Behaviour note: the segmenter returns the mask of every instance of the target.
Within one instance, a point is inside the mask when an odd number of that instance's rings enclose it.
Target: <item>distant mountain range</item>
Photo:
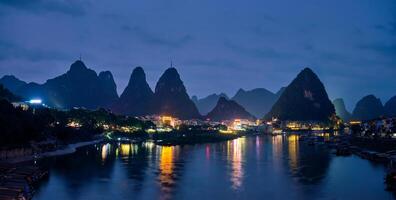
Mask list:
[[[342,98],[338,98],[333,101],[333,105],[334,105],[337,116],[339,116],[342,120],[347,121],[349,121],[351,118],[352,117],[350,112],[347,111],[344,101]]]
[[[225,115],[251,117],[268,119],[272,117],[277,117],[284,120],[326,120],[335,113],[346,121],[350,119],[366,120],[386,116],[396,116],[396,95],[383,105],[381,101],[373,95],[369,95],[361,99],[357,104],[352,114],[348,112],[342,99],[336,99],[331,103],[325,90],[324,86],[317,76],[311,69],[307,68],[300,72],[296,78],[286,87],[281,88],[278,92],[274,93],[263,88],[259,88],[248,91],[241,89],[230,100],[226,94],[213,94],[201,99],[194,96],[190,99],[182,80],[175,68],[168,68],[160,78],[154,91],[149,87],[144,70],[140,67],[135,68],[132,73],[128,84],[119,98],[113,76],[110,71],[104,71],[97,74],[94,70],[87,68],[83,62],[79,60],[72,64],[66,73],[52,79],[47,80],[44,84],[30,83],[25,82],[11,75],[5,75],[0,80],[0,85],[4,86],[0,91],[6,95],[11,92],[25,100],[40,98],[48,105],[60,109],[69,109],[75,107],[83,107],[88,109],[107,108],[118,114],[134,116],[140,116],[154,114],[170,115],[183,119],[200,118],[205,115],[219,119],[226,119]]]
[[[391,117],[396,117],[396,96],[394,96],[389,100],[387,101],[389,102],[386,102],[384,107],[385,115]]]
[[[20,99],[20,98],[16,96],[10,91],[1,84],[0,85],[0,100],[4,99],[10,102],[17,101],[21,100]]]
[[[265,118],[268,119],[275,117],[281,120],[304,121],[325,121],[329,120],[331,116],[335,114],[335,110],[333,105],[328,96],[324,86],[315,73],[310,68],[304,68],[297,76],[286,88]]]
[[[263,88],[258,88],[247,91],[243,89],[239,89],[235,95],[235,96],[230,99],[233,100],[246,109],[246,110],[257,118],[261,118],[267,113],[268,113],[271,108],[276,101],[283,92],[284,88],[282,88],[275,94],[268,90]],[[195,96],[192,97],[193,102],[195,103],[199,111],[203,115],[205,115],[211,111],[216,105],[220,97],[224,97],[227,99],[229,99],[227,95],[223,93],[218,94],[213,94],[201,99],[199,99]]]
[[[229,99],[227,95],[223,93],[219,93],[221,94],[212,94],[208,96],[201,99],[198,99],[197,96],[193,96],[192,99],[199,111],[201,115],[207,115],[216,105],[220,97],[225,97],[223,98]]]
[[[353,111],[352,117],[353,119],[364,120],[369,120],[377,118],[384,115],[384,108],[382,103],[381,100],[373,95],[369,95],[362,98],[362,99],[358,101],[354,110]]]
[[[252,114],[257,118],[262,118],[268,113],[283,91],[281,90],[275,94],[268,90],[263,88],[258,88],[248,91],[246,91],[242,89],[239,89],[235,96],[232,99],[245,108],[248,112]]]
[[[229,100],[224,97],[220,97],[214,109],[206,115],[206,118],[215,121],[231,120],[236,119],[248,119],[253,120],[256,118],[248,112],[241,106],[236,102],[232,100]]]
[[[0,84],[1,84],[10,91],[15,94],[16,94],[17,90],[23,86],[27,85],[27,83],[16,78],[15,76],[11,75],[4,75],[0,80]]]
[[[396,95],[390,99],[383,105],[380,99],[373,95],[367,95],[358,101],[352,113],[348,112],[345,107],[344,101],[340,98],[333,101],[336,111],[337,115],[343,119],[344,121],[348,121],[352,119],[355,120],[370,120],[378,118],[383,116],[388,117],[396,117]]]
[[[159,80],[156,86],[155,92],[153,92],[147,83],[145,73],[141,67],[135,68],[132,73],[128,85],[120,97],[117,96],[116,87],[112,74],[108,71],[100,72],[98,76],[94,70],[88,69],[82,61],[76,61],[71,66],[69,70],[64,74],[52,79],[47,80],[44,84],[28,83],[22,81],[13,76],[8,75],[1,78],[0,83],[13,92],[26,100],[34,98],[40,98],[48,105],[60,109],[69,109],[75,107],[83,107],[88,109],[107,108],[111,109],[116,113],[134,116],[153,114],[171,115],[183,119],[202,118],[188,94],[179,74],[175,68],[170,68],[166,70]]]
[[[13,77],[3,77],[0,81],[0,83],[4,85],[16,94],[26,99],[37,98],[41,99],[50,106],[62,109],[69,109],[75,107],[84,107],[90,109],[95,109],[99,107],[107,107],[118,98],[116,90],[116,85],[110,72],[100,72],[99,75],[94,71],[86,67],[84,63],[80,61],[76,61],[71,66],[69,70],[64,74],[48,80],[43,84],[31,83],[28,84]]]

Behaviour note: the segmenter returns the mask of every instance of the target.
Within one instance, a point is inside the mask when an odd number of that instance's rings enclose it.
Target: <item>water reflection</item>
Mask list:
[[[111,146],[108,142],[107,144],[102,145],[101,152],[102,161],[105,162],[107,157],[110,153],[110,150]]]
[[[297,171],[299,166],[298,167],[299,151],[299,136],[296,134],[292,134],[287,137],[288,141],[288,145],[289,161],[289,166],[293,173]]]
[[[123,157],[129,157],[131,154],[131,144],[121,144],[120,147],[120,155]]]
[[[50,179],[39,188],[34,199],[114,199],[212,199],[257,199],[261,198],[284,199],[356,199],[360,193],[367,199],[374,196],[383,200],[387,193],[383,189],[383,168],[373,168],[366,160],[362,161],[355,157],[334,157],[324,145],[307,145],[307,142],[299,141],[299,134],[288,135],[247,137],[221,143],[207,144],[190,146],[162,147],[149,142],[138,144],[104,144],[80,149],[75,154],[46,160],[41,163],[50,166]],[[361,174],[365,175],[366,186],[375,190],[353,191],[345,190],[345,178],[352,184],[362,180]],[[316,135],[327,140],[327,134]]]
[[[173,169],[174,165],[173,160],[173,153],[174,147],[162,147],[161,150],[159,166],[160,173],[159,178],[161,185],[170,185],[174,183],[173,176],[172,178],[173,173]]]
[[[272,153],[273,165],[275,170],[279,170],[281,166],[283,149],[283,135],[277,135],[272,137]]]
[[[172,147],[165,146],[160,148],[159,171],[158,180],[160,185],[161,193],[161,199],[171,199],[177,182],[180,171],[180,169],[176,169],[177,165],[175,164],[181,164],[177,162],[177,159],[179,155],[179,147]]]
[[[234,140],[230,141],[227,142],[228,156],[227,154],[229,164],[231,165],[230,178],[231,184],[232,182],[232,188],[235,190],[240,190],[243,183],[244,173],[243,159],[245,148],[246,138],[239,138]]]

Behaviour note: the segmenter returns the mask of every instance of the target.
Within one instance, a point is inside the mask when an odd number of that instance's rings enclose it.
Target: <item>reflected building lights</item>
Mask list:
[[[208,145],[207,144],[205,150],[206,160],[210,160],[210,146]]]
[[[256,136],[255,145],[256,146],[256,150],[257,160],[260,160],[261,150],[262,142],[260,137],[258,136]]]
[[[120,154],[121,156],[126,157],[130,155],[131,153],[131,144],[121,144],[120,147]]]
[[[234,140],[227,143],[227,153],[228,161],[229,161],[231,165],[231,169],[230,180],[232,184],[232,189],[236,190],[240,189],[243,183],[244,174],[243,163],[243,155],[245,144],[245,138],[239,138]]]
[[[110,149],[111,147],[109,143],[105,144],[104,144],[101,149],[101,157],[103,162],[104,162],[110,153]]]
[[[297,170],[298,166],[298,161],[299,143],[299,136],[297,135],[289,135],[288,138],[288,147],[289,159],[289,163],[290,169],[295,170]]]
[[[281,157],[282,153],[283,136],[281,135],[277,135],[272,137],[273,143],[273,156],[274,158],[279,159]]]

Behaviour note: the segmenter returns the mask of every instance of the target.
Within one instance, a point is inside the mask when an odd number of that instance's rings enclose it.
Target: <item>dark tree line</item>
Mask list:
[[[104,124],[114,126],[131,126],[138,127],[142,129],[150,128],[155,125],[151,122],[144,122],[135,118],[116,115],[104,109],[99,109],[94,111],[83,109],[73,109],[69,111],[63,111],[37,106],[30,107],[26,111],[19,107],[15,107],[9,102],[18,100],[20,99],[0,85],[0,147],[8,147],[28,145],[30,141],[34,141],[55,140],[61,143],[68,143],[91,139],[96,135],[104,132],[103,127]],[[77,121],[82,127],[75,128],[67,126],[71,121]]]

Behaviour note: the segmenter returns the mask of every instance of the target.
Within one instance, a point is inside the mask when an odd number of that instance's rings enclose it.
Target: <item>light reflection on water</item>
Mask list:
[[[287,139],[288,139],[288,145],[289,161],[290,169],[293,171],[297,169],[298,168],[298,164],[299,142],[299,136],[297,135],[289,135]]]
[[[353,199],[359,197],[363,199],[393,199],[392,194],[384,191],[383,178],[385,167],[380,165],[374,165],[357,157],[337,157],[331,154],[323,145],[309,146],[303,142],[299,141],[299,134],[289,135],[245,137],[220,143],[166,147],[158,146],[150,142],[139,144],[104,144],[81,149],[74,154],[44,161],[42,165],[49,165],[51,174],[47,183],[43,183],[33,199],[131,199],[198,199],[207,198],[230,199],[257,199],[266,197],[270,199]],[[329,140],[330,134],[319,135],[324,141]],[[351,185],[364,182],[357,190]]]
[[[227,144],[227,149],[229,149],[227,157],[228,158],[227,160],[231,165],[230,180],[232,184],[232,188],[235,190],[239,190],[243,183],[244,173],[244,163],[243,156],[246,139],[244,138],[239,138],[232,141],[228,141]]]

